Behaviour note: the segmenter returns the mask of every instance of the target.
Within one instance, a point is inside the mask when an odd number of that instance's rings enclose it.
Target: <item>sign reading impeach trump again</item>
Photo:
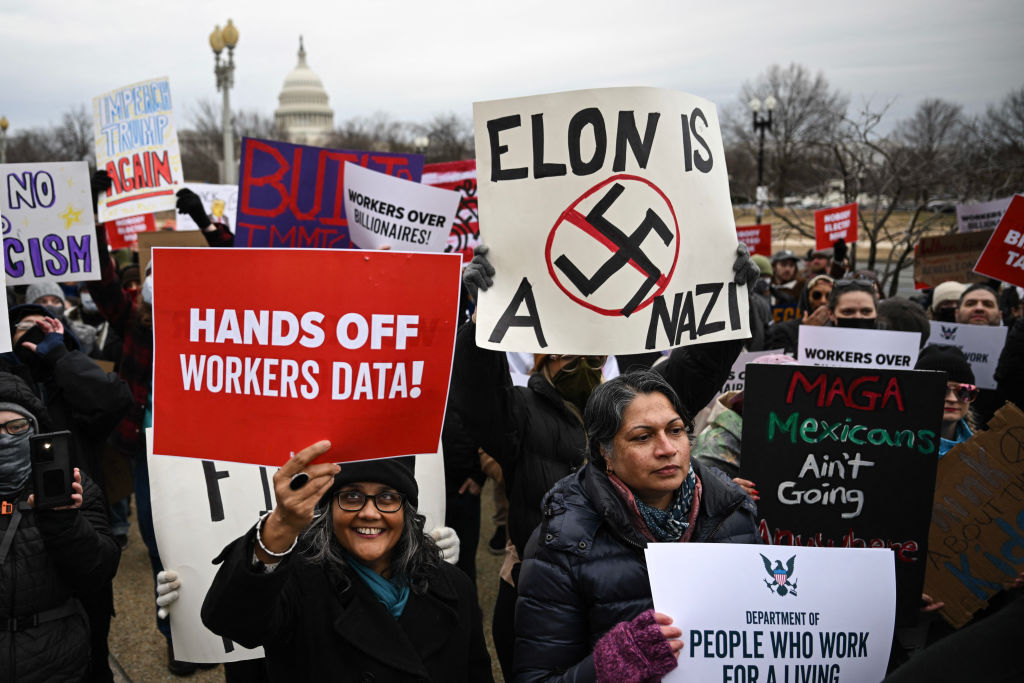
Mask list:
[[[733,265],[737,244],[717,112],[712,102],[688,94],[650,88],[610,88],[474,103],[481,233],[496,271],[493,286],[479,295],[477,344],[496,350],[598,354],[630,353],[748,336],[746,287],[733,284]]]

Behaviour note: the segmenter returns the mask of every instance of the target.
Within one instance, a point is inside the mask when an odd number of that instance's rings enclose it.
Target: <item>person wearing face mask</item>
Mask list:
[[[877,309],[878,299],[874,284],[866,280],[840,280],[835,283],[829,297],[828,304],[829,320],[830,324],[839,327],[862,329],[878,329],[877,322]]]
[[[929,310],[929,317],[933,320],[945,322],[956,322],[958,304],[961,296],[967,288],[966,284],[954,281],[947,281],[941,283],[934,288],[932,295],[932,301]]]
[[[800,316],[799,318],[774,324],[768,330],[764,348],[771,349],[782,348],[784,353],[796,355],[798,348],[799,331],[801,325],[809,325],[820,326],[824,325],[829,321],[827,301],[834,285],[834,279],[828,275],[817,275],[810,279],[802,294]]]
[[[57,283],[49,282],[38,282],[29,286],[26,291],[25,302],[43,306],[49,310],[54,317],[63,318],[72,330],[79,343],[83,353],[91,356],[95,348],[98,332],[97,328],[71,316],[76,309],[75,307],[69,308],[62,289]]]

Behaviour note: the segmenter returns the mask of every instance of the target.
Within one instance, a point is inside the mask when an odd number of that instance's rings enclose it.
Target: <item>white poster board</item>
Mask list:
[[[445,251],[461,198],[459,193],[394,177],[345,161],[344,180],[344,193],[349,232],[353,243],[361,249],[376,249],[388,244],[392,250],[437,253]]]
[[[884,330],[871,330],[825,326],[804,326],[800,327],[797,359],[800,364],[823,366],[898,369],[913,369],[917,362],[921,333]]]
[[[87,162],[70,162],[15,164],[0,165],[3,199],[1,205],[5,268],[8,285],[24,285],[40,282],[92,281],[100,279],[92,206],[89,171]]]
[[[930,321],[931,331],[927,345],[948,345],[957,346],[965,355],[974,373],[976,386],[983,389],[995,389],[997,386],[994,375],[1009,329],[1004,326],[975,325]]]
[[[6,297],[5,296],[2,305],[2,320],[0,320],[0,353],[4,353],[12,351],[12,341],[11,336],[9,314]],[[6,269],[0,269],[0,280],[6,289]],[[7,225],[4,223],[3,212],[6,207],[0,204],[0,224]]]
[[[731,391],[742,391],[745,387],[746,365],[763,356],[783,354],[785,350],[779,349],[752,351],[744,351],[739,354],[731,369],[727,379],[719,393],[725,393]]]
[[[996,228],[1013,198],[1012,196],[986,202],[957,205],[958,232],[967,232],[992,229]]]
[[[184,186],[199,196],[211,221],[226,225],[233,233],[235,229],[231,222],[232,218],[236,216],[239,190],[238,185],[210,184],[204,183],[186,182]],[[188,214],[176,214],[176,231],[196,230],[200,228]]]
[[[684,93],[651,88],[610,88],[474,103],[481,240],[491,248],[489,257],[496,270],[493,286],[480,295],[477,317],[477,345],[494,350],[584,354],[627,354],[748,336],[746,290],[732,283],[737,240],[716,106],[707,100]]]
[[[881,681],[885,675],[892,641],[895,611],[895,569],[891,549],[848,549],[731,544],[653,543],[645,551],[655,610],[670,616],[683,632],[679,666],[662,680],[683,683],[722,681],[792,683],[799,681]],[[680,581],[680,571],[684,566],[687,579]]]

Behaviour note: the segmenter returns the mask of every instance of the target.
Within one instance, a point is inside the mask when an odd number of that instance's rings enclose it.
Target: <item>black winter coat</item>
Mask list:
[[[564,479],[544,498],[544,522],[530,539],[520,576],[516,618],[515,680],[519,682],[542,681],[593,681],[596,676],[591,653],[597,640],[618,623],[628,620],[653,607],[644,553],[648,541],[631,525],[626,506],[604,473],[589,466]],[[692,463],[702,486],[700,505],[691,542],[740,543],[761,543],[756,528],[756,506],[742,490],[718,470]]]
[[[274,572],[252,569],[255,528],[225,548],[213,562],[222,564],[202,606],[202,622],[213,631],[247,647],[264,646],[271,681],[397,681],[485,681],[492,681],[490,662],[483,637],[482,620],[474,585],[462,571],[445,562],[431,578],[426,595],[411,594],[401,617],[395,620],[358,576],[348,569],[344,576],[332,573],[294,553],[282,560]]]

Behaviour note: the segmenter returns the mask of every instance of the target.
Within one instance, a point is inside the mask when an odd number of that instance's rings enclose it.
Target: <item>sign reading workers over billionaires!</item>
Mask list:
[[[491,249],[489,257],[496,270],[493,287],[481,293],[477,315],[477,343],[485,348],[531,352],[601,354],[630,353],[748,336],[746,290],[732,282],[737,241],[716,107],[711,102],[688,94],[650,88],[611,88],[474,103],[481,238]]]
[[[292,250],[176,249],[154,248],[154,423],[155,453],[279,466],[291,452],[325,437],[334,444],[326,458],[338,462],[437,452],[447,395],[457,319],[461,259],[458,255],[300,249]],[[197,439],[194,425],[208,418],[211,426]]]

